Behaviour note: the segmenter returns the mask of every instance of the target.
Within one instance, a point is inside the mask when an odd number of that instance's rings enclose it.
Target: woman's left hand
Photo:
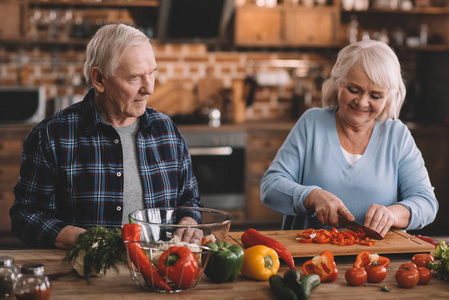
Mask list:
[[[389,230],[395,223],[395,217],[393,213],[386,207],[381,205],[376,204],[372,204],[368,209],[366,214],[365,219],[364,225],[378,232],[383,236],[385,236]]]

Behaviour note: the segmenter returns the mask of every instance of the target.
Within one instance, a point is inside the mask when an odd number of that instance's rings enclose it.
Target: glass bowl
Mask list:
[[[232,215],[223,211],[206,208],[178,207],[174,208],[154,208],[135,211],[129,215],[129,222],[140,225],[141,231],[140,242],[127,242],[128,262],[131,277],[138,286],[150,291],[163,292],[179,292],[193,287],[200,281],[208,262],[211,250],[204,245],[208,242],[225,241],[230,228]],[[185,217],[193,218],[199,224],[191,225],[179,225],[179,221]]]

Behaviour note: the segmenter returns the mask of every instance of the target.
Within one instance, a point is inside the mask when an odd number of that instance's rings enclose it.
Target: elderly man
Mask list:
[[[135,28],[120,24],[104,26],[97,32],[88,45],[84,74],[88,84],[92,87],[82,101],[54,114],[36,126],[24,142],[20,177],[14,190],[15,201],[10,211],[13,233],[25,243],[32,246],[70,248],[75,243],[77,236],[91,226],[103,226],[109,228],[119,228],[126,223],[130,212],[143,208],[184,206],[201,207],[197,182],[192,170],[191,159],[184,140],[174,124],[167,116],[146,106],[148,97],[153,93],[157,66],[152,46],[146,36]],[[184,217],[180,223],[195,224],[195,219]]]

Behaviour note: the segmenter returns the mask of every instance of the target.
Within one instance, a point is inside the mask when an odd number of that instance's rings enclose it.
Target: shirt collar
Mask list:
[[[101,124],[108,126],[111,126],[104,122],[102,116],[98,110],[95,106],[94,101],[95,89],[91,88],[85,96],[83,100],[84,105],[83,110],[84,120],[86,120],[86,133],[91,133]],[[140,129],[144,129],[148,128],[151,124],[151,119],[149,115],[149,109],[147,108],[144,114],[141,116],[139,118]]]

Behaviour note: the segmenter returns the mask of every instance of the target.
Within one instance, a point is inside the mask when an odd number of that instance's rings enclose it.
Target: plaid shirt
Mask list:
[[[67,108],[44,120],[34,128],[24,142],[20,175],[18,182],[14,189],[15,201],[10,211],[12,230],[22,241],[31,246],[53,246],[56,237],[62,228],[71,225],[87,228],[94,226],[103,226],[109,228],[120,228],[122,223],[123,189],[123,163],[122,148],[119,135],[112,126],[105,123],[93,103],[94,92],[92,88],[82,101]],[[191,159],[185,141],[170,118],[148,107],[146,113],[141,116],[137,141],[140,173],[144,190],[144,203],[146,208],[184,206],[201,207],[197,182],[192,170]]]

